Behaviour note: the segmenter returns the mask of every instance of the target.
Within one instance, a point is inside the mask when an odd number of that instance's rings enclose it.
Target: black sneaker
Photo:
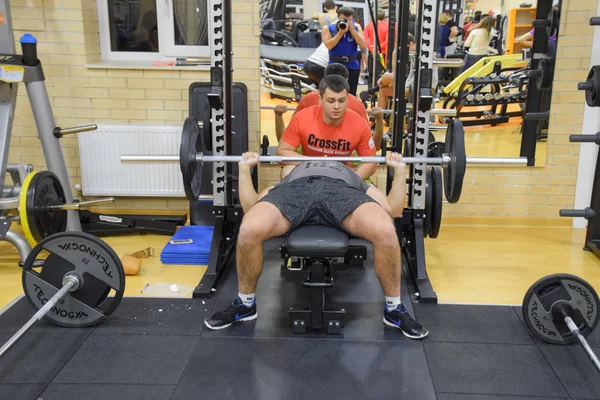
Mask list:
[[[236,297],[230,306],[223,311],[217,312],[212,315],[204,321],[207,328],[214,330],[220,330],[228,327],[234,323],[253,320],[257,318],[256,298],[251,307],[245,306],[240,298]]]
[[[392,310],[388,310],[386,305],[384,305],[384,315],[383,320],[384,324],[394,328],[400,329],[405,336],[412,339],[421,339],[427,336],[429,332],[419,323],[412,318],[407,311],[406,306],[401,303],[398,307]]]

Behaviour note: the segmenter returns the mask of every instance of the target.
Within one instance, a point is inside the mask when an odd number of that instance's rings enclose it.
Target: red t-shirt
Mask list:
[[[312,92],[303,96],[297,107],[294,115],[303,109],[319,105],[319,92]],[[347,108],[353,111],[364,118],[369,123],[369,118],[367,114],[366,110],[362,102],[357,98],[349,93]]]
[[[308,156],[351,156],[355,150],[359,156],[372,156],[376,154],[375,144],[368,123],[352,110],[347,109],[340,124],[334,127],[327,125],[323,120],[321,106],[313,106],[296,113],[292,118],[281,139],[297,148],[302,146],[302,154]]]

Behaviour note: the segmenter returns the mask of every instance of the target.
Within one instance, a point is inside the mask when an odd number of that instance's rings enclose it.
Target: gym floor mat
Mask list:
[[[485,400],[600,399],[600,380],[581,346],[553,346],[538,342],[530,335],[521,319],[520,307],[406,304],[432,333],[424,341],[414,341],[382,323],[383,300],[380,285],[374,273],[371,248],[364,266],[334,267],[335,287],[328,296],[334,306],[345,307],[347,323],[342,335],[332,336],[312,332],[306,335],[293,335],[289,326],[288,307],[306,303],[309,290],[298,286],[305,274],[282,270],[278,240],[265,243],[265,266],[257,290],[259,319],[216,332],[207,330],[202,321],[212,312],[228,305],[237,293],[235,268],[230,268],[211,299],[125,298],[112,316],[97,327],[80,330],[59,328],[42,322],[37,324],[0,361],[0,399],[97,399],[114,398],[168,400],[189,398],[304,399],[308,398],[353,399]],[[23,297],[0,316],[0,340],[6,341],[34,312]],[[590,344],[600,353],[597,343],[597,332],[590,335]],[[403,301],[409,303],[408,291],[403,286]]]

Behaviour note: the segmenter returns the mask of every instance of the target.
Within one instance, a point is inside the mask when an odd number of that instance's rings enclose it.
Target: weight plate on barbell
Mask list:
[[[183,126],[180,149],[180,167],[182,174],[184,188],[186,196],[190,201],[194,201],[198,199],[201,193],[202,177],[202,170],[203,164],[196,162],[196,156],[200,153],[205,153],[205,145],[203,135],[201,132],[196,119],[189,117],[185,121]]]
[[[424,215],[425,213],[423,224],[423,230],[424,238],[428,237],[429,233],[431,229],[431,218],[433,203],[434,202],[433,197],[433,190],[434,192],[433,184],[429,177],[428,179],[425,194],[425,210]]]
[[[536,81],[538,89],[543,90],[547,90],[552,88],[553,79],[554,71],[554,62],[552,58],[544,56],[538,60],[538,64],[537,69],[538,73]]]
[[[589,71],[586,83],[592,83],[593,87],[585,91],[586,95],[586,102],[589,107],[600,107],[600,65],[594,65]]]
[[[445,195],[449,203],[455,203],[459,201],[462,190],[463,182],[466,169],[466,155],[464,137],[464,129],[460,119],[453,119],[448,125],[445,140],[445,153],[449,155],[450,159],[450,163],[443,170]]]
[[[441,225],[443,202],[443,192],[442,171],[440,166],[432,166],[430,169],[430,185],[432,188],[432,202],[431,213],[428,217],[430,223],[429,237],[433,239],[438,237]]]
[[[208,152],[212,151],[212,108],[209,102],[207,101],[205,106],[203,120],[203,125],[201,131],[203,137],[205,148]]]
[[[412,143],[412,139],[411,137],[407,137],[404,141],[403,145],[402,154],[403,157],[411,157],[412,155],[413,147]]]
[[[66,204],[66,198],[62,184],[56,175],[49,171],[37,171],[28,175],[22,184],[19,197],[19,215],[24,234],[31,246],[35,246],[41,240],[53,234],[65,231],[67,226],[67,211],[61,210],[50,210],[46,206]]]
[[[546,32],[548,37],[549,38],[554,35],[557,31],[559,27],[559,11],[553,7],[550,11],[548,15],[548,22],[549,22],[546,28]]]
[[[428,145],[428,157],[436,158],[440,158],[445,152],[445,144],[444,142],[440,142],[434,141],[435,142],[430,142]]]
[[[553,344],[566,344],[578,342],[577,337],[573,335],[562,318],[558,314],[555,307],[566,304],[572,311],[570,316],[584,337],[590,334],[596,327],[600,319],[598,309],[600,302],[597,294],[591,285],[577,276],[566,274],[555,274],[541,278],[530,287],[524,297],[522,308],[523,317],[526,325],[533,334],[545,342]]]
[[[95,236],[82,232],[63,232],[45,238],[32,249],[23,266],[22,282],[25,295],[30,303],[35,309],[39,309],[61,289],[64,276],[68,273],[75,274],[81,280],[77,290],[68,293],[50,309],[45,318],[60,326],[71,327],[85,327],[95,325],[113,313],[121,302],[125,288],[125,276],[123,267],[119,258],[112,248]],[[34,261],[45,259],[41,266],[34,266]]]

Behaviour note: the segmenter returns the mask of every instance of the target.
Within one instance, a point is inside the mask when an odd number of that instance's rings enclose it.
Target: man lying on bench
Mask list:
[[[263,269],[263,242],[269,239],[282,236],[304,224],[326,225],[341,229],[352,235],[371,242],[374,250],[374,270],[382,286],[385,297],[383,321],[386,325],[399,329],[409,338],[420,339],[428,335],[428,331],[411,317],[400,301],[401,259],[400,246],[392,217],[401,216],[405,204],[406,190],[405,164],[399,154],[391,153],[386,158],[387,167],[394,169],[394,181],[387,197],[373,185],[366,184],[356,172],[343,163],[328,160],[324,157],[322,161],[309,161],[300,163],[278,184],[262,192],[259,197],[252,184],[250,168],[258,164],[258,153],[244,153],[239,164],[239,189],[240,201],[245,214],[238,235],[236,254],[238,277],[238,297],[224,310],[215,313],[205,320],[205,325],[212,330],[224,329],[236,322],[249,321],[257,318],[257,306],[255,296],[256,285]]]

